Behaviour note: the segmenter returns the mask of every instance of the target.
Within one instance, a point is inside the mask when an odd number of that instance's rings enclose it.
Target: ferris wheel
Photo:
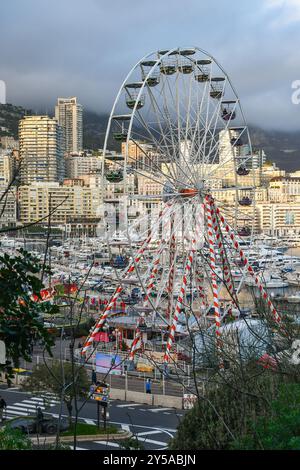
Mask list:
[[[103,217],[107,240],[118,282],[115,293],[85,346],[87,351],[94,332],[98,332],[109,317],[112,304],[127,291],[129,285],[141,294],[136,298],[135,308],[142,320],[151,324],[159,318],[165,323],[168,330],[168,339],[165,359],[169,359],[180,324],[196,328],[200,319],[212,312],[218,337],[223,319],[233,307],[240,310],[241,294],[246,276],[256,276],[247,259],[255,232],[255,191],[258,169],[253,158],[250,137],[238,96],[226,72],[210,54],[197,47],[186,47],[154,52],[144,57],[131,69],[120,88],[111,111],[104,146],[103,172]],[[132,344],[131,356],[140,346],[140,327]],[[277,315],[263,286],[259,286],[273,313]],[[118,150],[112,153],[108,150],[113,145]],[[118,254],[111,249],[118,245]]]

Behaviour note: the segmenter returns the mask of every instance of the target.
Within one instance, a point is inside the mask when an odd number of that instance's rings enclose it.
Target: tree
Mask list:
[[[0,429],[0,450],[29,450],[33,447],[31,441],[28,436],[24,435],[20,430],[10,428],[9,425]]]
[[[7,359],[6,364],[0,366],[2,371],[11,376],[12,372],[12,367],[18,367],[21,358],[27,361],[31,361],[31,355],[33,342],[39,340],[51,356],[51,347],[53,344],[53,340],[43,325],[42,316],[45,314],[53,314],[57,312],[57,307],[47,302],[41,302],[40,292],[44,286],[38,276],[42,269],[41,263],[33,256],[24,250],[21,249],[17,256],[11,257],[6,254],[0,256],[0,340],[5,342]],[[47,266],[42,268],[48,273]]]
[[[245,436],[250,428],[250,419],[254,426],[261,416],[271,414],[270,402],[277,392],[279,384],[278,375],[273,375],[271,371],[249,364],[245,367],[243,376],[239,376],[237,368],[232,374],[226,370],[222,372],[219,381],[212,381],[206,392],[196,403],[193,409],[188,412],[180,423],[174,438],[170,443],[169,448],[173,450],[188,450],[193,449],[220,450],[228,449],[238,436]]]
[[[272,402],[271,407],[270,414],[259,419],[257,423],[251,422],[250,429],[246,435],[234,441],[231,447],[234,449],[253,450],[300,450],[300,386],[297,382],[296,384],[285,384],[280,386],[280,391],[277,399]]]
[[[34,367],[32,373],[24,383],[22,388],[26,391],[35,392],[45,391],[53,393],[60,400],[62,399],[67,408],[69,416],[69,424],[72,425],[72,413],[74,400],[80,398],[86,398],[88,394],[90,382],[86,370],[82,367],[76,367],[75,374],[71,363],[64,363],[63,368],[60,361],[53,361],[51,365],[48,365],[47,363]]]

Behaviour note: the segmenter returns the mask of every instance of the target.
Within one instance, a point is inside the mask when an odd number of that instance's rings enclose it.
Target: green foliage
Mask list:
[[[20,253],[16,257],[11,257],[5,254],[0,257],[0,339],[4,341],[6,346],[8,361],[4,368],[6,372],[11,373],[12,365],[18,368],[20,357],[30,362],[31,358],[31,350],[34,339],[41,341],[50,355],[53,341],[44,327],[41,321],[41,317],[45,314],[52,314],[57,311],[57,307],[47,302],[37,302],[33,300],[32,295],[40,296],[40,292],[44,287],[38,276],[41,270],[41,264],[36,258],[24,250],[20,250]]]
[[[13,429],[8,426],[0,428],[0,450],[29,450],[32,448],[32,444],[29,438],[25,435],[19,430]]]
[[[281,385],[278,398],[272,402],[270,415],[259,419],[257,423],[251,423],[251,428],[248,434],[234,442],[231,447],[234,449],[255,450],[300,450],[300,384],[287,384]]]
[[[99,429],[96,425],[94,425],[78,422],[76,426],[76,432],[77,436],[82,435],[93,435],[106,434],[104,435],[113,434],[117,434],[119,429],[115,426],[107,426],[107,428],[106,429],[102,428]],[[61,435],[64,436],[70,436],[74,434],[74,425],[72,425],[68,430],[63,432]]]
[[[62,451],[68,450],[72,450],[72,448],[69,443],[59,442],[57,445],[56,443],[50,444],[42,444],[38,445],[38,450],[56,450],[54,451],[60,450],[64,450]]]
[[[73,403],[75,398],[86,398],[89,391],[90,382],[86,370],[81,366],[74,366],[74,374],[71,363],[62,363],[56,360],[47,366],[44,363],[33,368],[32,374],[28,378],[23,384],[23,390],[31,392],[50,392],[56,395],[59,400],[62,396],[68,410],[70,423],[71,423]]]
[[[119,441],[119,443],[120,449],[125,450],[142,450],[144,449],[144,445],[136,438],[134,437],[133,437]]]
[[[258,418],[262,415],[270,413],[270,406],[265,397],[271,400],[277,389],[277,378],[267,371],[254,372],[245,376],[242,383],[240,376],[235,382],[235,374],[229,375],[225,372],[220,383],[212,382],[211,387],[207,389],[204,397],[200,397],[193,409],[186,413],[179,425],[175,436],[168,446],[173,450],[189,450],[194,449],[221,450],[228,449],[234,439],[238,436],[245,435],[249,429],[249,420],[255,424]]]

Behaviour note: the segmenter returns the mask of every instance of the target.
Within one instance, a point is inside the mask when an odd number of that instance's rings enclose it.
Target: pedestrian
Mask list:
[[[40,434],[42,430],[42,422],[44,418],[44,416],[41,408],[39,406],[37,409],[36,415],[37,429],[37,433]]]
[[[96,384],[97,382],[97,375],[95,369],[93,369],[92,372],[92,378],[91,376],[92,380],[92,384]]]
[[[6,410],[7,405],[4,399],[0,395],[0,422],[3,422],[3,414],[5,408]]]
[[[149,377],[146,382],[146,393],[151,394],[151,381]]]

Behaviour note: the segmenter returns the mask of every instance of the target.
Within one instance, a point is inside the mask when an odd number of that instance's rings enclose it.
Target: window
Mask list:
[[[286,225],[294,225],[295,221],[295,214],[291,211],[287,210],[289,211],[286,211],[285,220]]]

